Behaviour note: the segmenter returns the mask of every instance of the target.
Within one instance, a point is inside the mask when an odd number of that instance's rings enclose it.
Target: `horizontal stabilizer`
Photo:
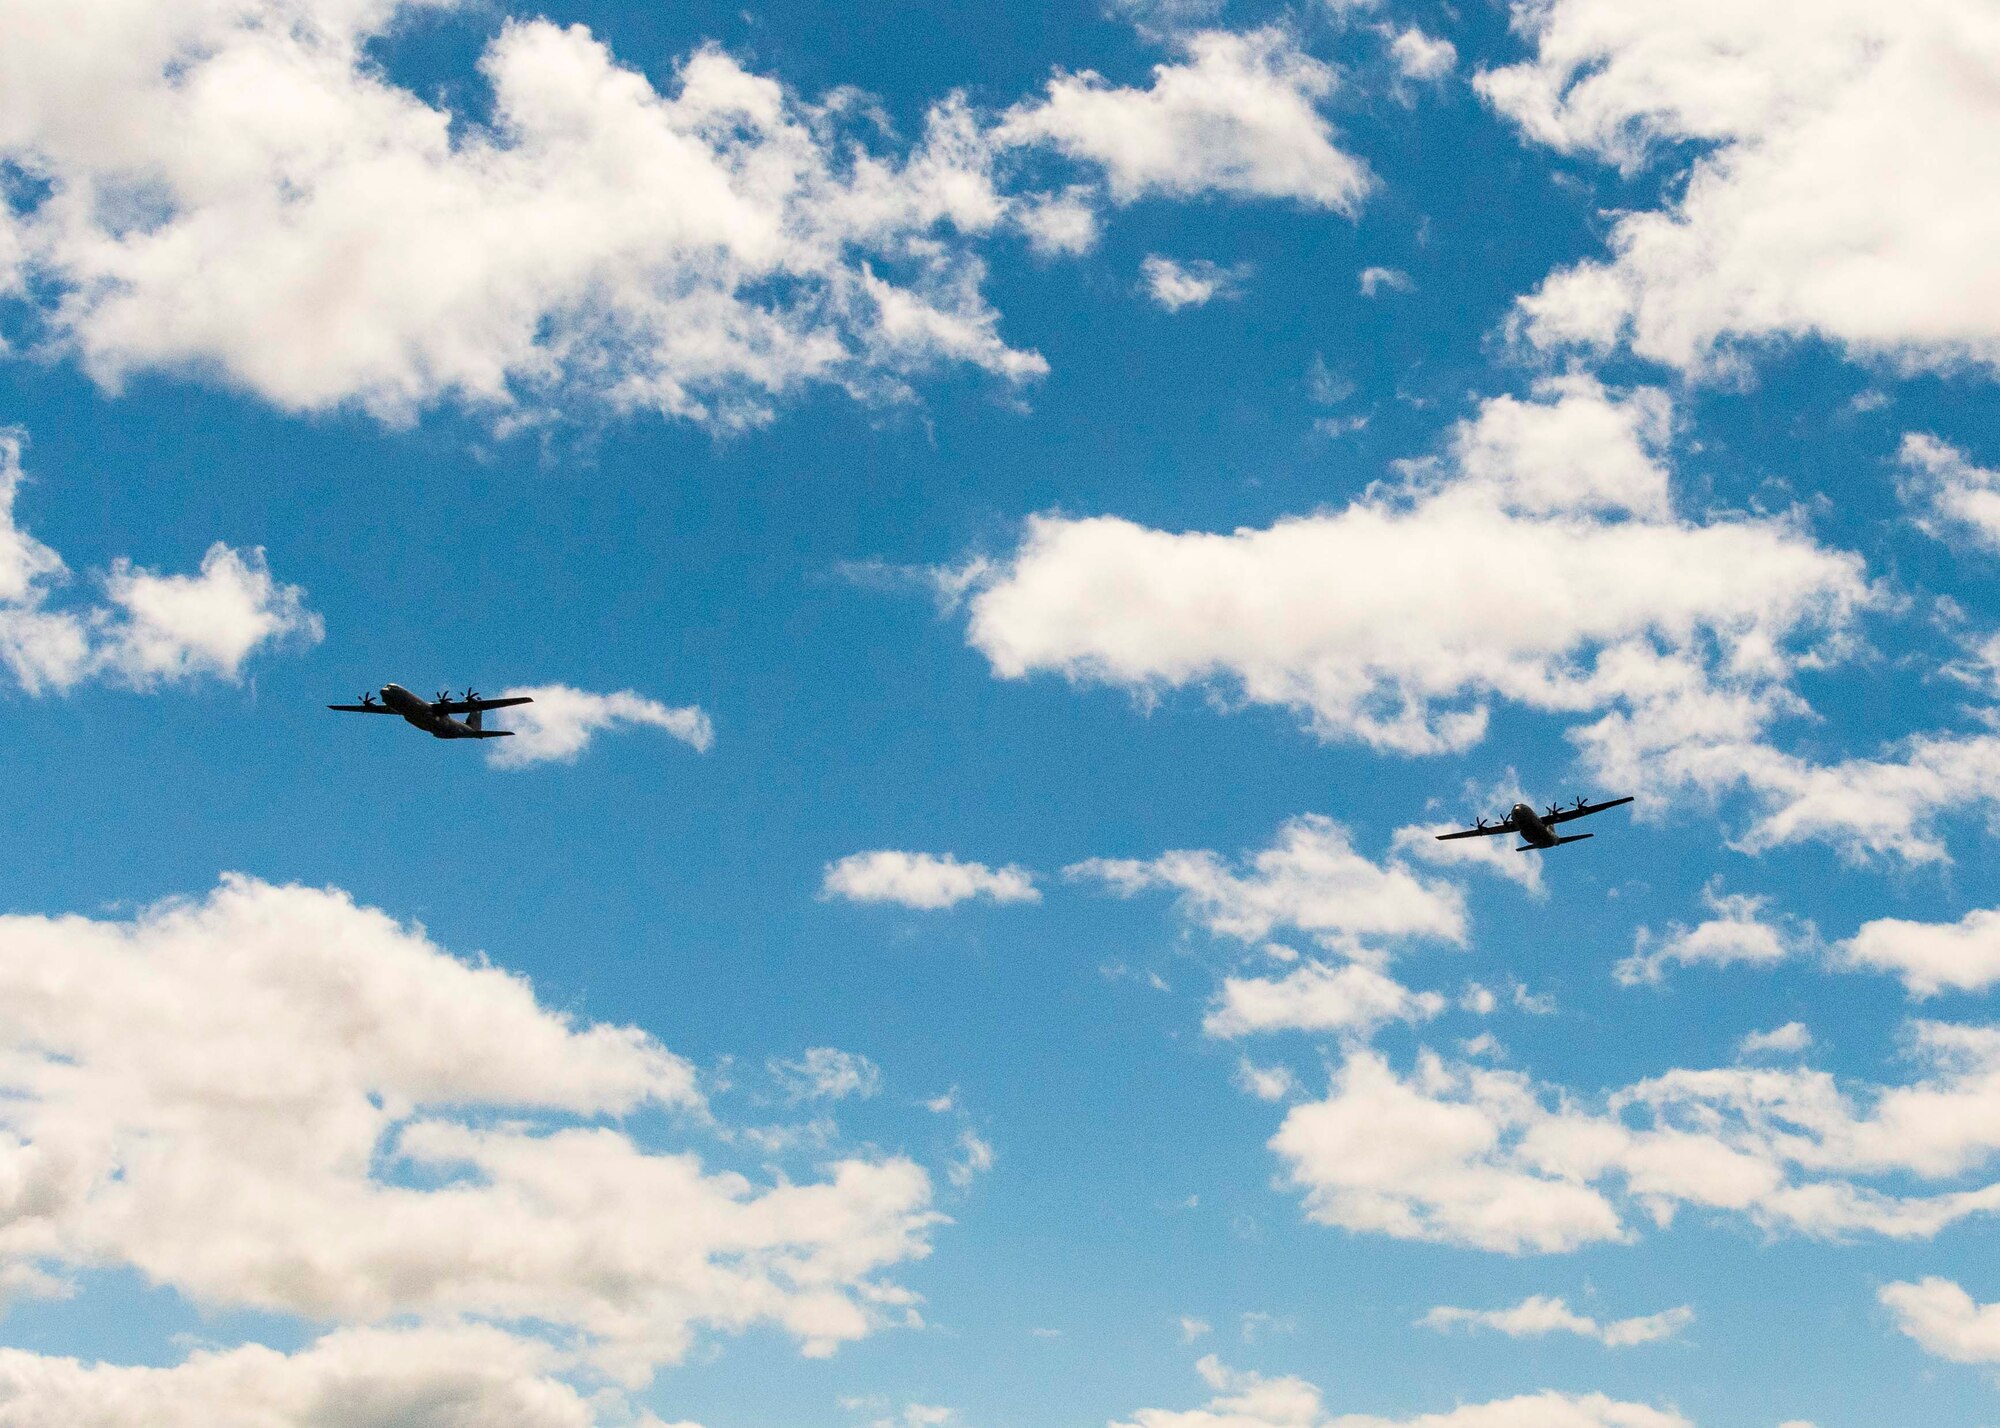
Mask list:
[[[1582,841],[1592,838],[1594,834],[1586,833],[1558,838],[1552,846]],[[1522,844],[1517,847],[1516,851],[1522,852],[1545,851],[1545,849],[1529,844]]]
[[[482,729],[474,731],[474,737],[483,738],[512,737],[515,731],[507,730],[488,730]]]

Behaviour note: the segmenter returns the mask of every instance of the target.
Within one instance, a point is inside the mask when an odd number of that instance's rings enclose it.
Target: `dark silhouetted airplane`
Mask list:
[[[1632,802],[1634,797],[1627,796],[1592,805],[1580,796],[1572,806],[1560,807],[1551,804],[1544,814],[1539,815],[1528,805],[1517,802],[1504,820],[1490,824],[1480,817],[1473,828],[1435,836],[1441,841],[1464,838],[1518,833],[1524,842],[1515,851],[1539,851],[1591,838],[1594,834],[1559,836],[1553,829],[1562,823]]]
[[[390,683],[382,686],[379,703],[372,693],[364,693],[358,705],[327,705],[334,711],[395,715],[440,739],[479,739],[511,736],[513,731],[483,728],[482,721],[484,711],[534,702],[530,696],[483,700],[474,690],[468,689],[460,700],[452,700],[448,690],[441,691],[434,701],[425,701],[400,685]],[[463,722],[450,716],[459,714],[467,715]]]

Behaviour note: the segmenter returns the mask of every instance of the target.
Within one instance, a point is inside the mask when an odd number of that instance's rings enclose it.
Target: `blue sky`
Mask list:
[[[63,8],[0,2],[0,708],[0,980],[0,1423],[956,1428],[1745,1428],[1997,1422],[2000,984],[2000,626],[1995,20],[1980,5],[1533,3],[893,7],[125,0]],[[474,748],[323,711],[386,683],[535,693],[507,742]],[[1429,836],[1510,803],[1635,795],[1547,859]]]

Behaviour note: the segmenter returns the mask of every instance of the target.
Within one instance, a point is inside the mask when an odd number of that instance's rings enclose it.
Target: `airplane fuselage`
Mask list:
[[[380,692],[382,703],[409,723],[441,739],[480,737],[478,732],[466,724],[436,711],[432,704],[399,685],[390,683],[383,686]]]
[[[1522,840],[1533,847],[1545,849],[1555,847],[1560,840],[1558,834],[1529,805],[1518,803],[1511,809],[1510,818]]]

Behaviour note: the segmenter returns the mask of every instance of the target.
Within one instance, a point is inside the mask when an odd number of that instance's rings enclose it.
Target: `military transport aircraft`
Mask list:
[[[1539,851],[1594,837],[1588,833],[1560,837],[1554,830],[1555,825],[1632,802],[1634,797],[1629,796],[1593,804],[1580,796],[1573,805],[1562,807],[1550,805],[1545,813],[1538,815],[1528,804],[1516,803],[1506,818],[1496,823],[1489,823],[1483,818],[1477,819],[1474,828],[1435,836],[1441,841],[1446,840],[1517,833],[1524,840],[1515,851]]]
[[[334,711],[395,715],[440,739],[478,739],[511,736],[513,731],[482,728],[484,711],[534,702],[529,696],[494,699],[482,699],[475,690],[467,689],[460,700],[452,700],[449,690],[440,691],[436,700],[426,701],[393,682],[381,687],[379,703],[372,693],[364,693],[359,704],[326,706]],[[458,714],[469,715],[463,722],[450,716]]]

